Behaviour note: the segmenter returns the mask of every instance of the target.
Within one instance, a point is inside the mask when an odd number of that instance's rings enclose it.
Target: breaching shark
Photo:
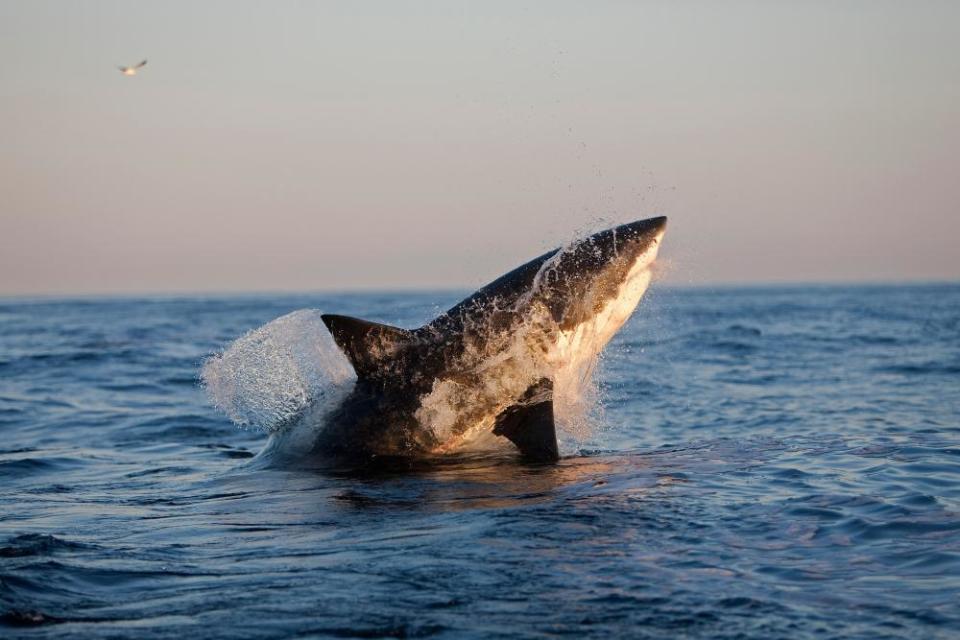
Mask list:
[[[354,368],[358,379],[349,394],[327,417],[316,447],[326,453],[364,457],[404,457],[447,453],[491,436],[509,439],[526,459],[539,462],[557,461],[559,454],[554,417],[554,395],[569,392],[589,372],[601,350],[631,315],[651,281],[651,270],[667,225],[665,216],[620,225],[543,254],[490,283],[422,327],[410,330],[341,315],[324,314],[321,319]]]

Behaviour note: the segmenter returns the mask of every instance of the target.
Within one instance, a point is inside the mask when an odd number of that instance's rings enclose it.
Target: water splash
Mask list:
[[[293,422],[307,409],[341,393],[344,388],[351,386],[355,377],[349,362],[336,346],[322,321],[320,311],[306,309],[290,313],[244,335],[223,352],[207,359],[202,368],[201,381],[212,404],[239,426],[251,426],[270,431],[276,431]]]

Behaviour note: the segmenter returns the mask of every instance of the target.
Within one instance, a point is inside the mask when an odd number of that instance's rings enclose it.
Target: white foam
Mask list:
[[[201,371],[202,383],[212,404],[239,426],[251,426],[274,431],[292,422],[308,408],[339,397],[351,387],[355,378],[352,367],[337,347],[322,321],[318,310],[299,310],[279,318],[242,336],[221,353],[206,360]]]

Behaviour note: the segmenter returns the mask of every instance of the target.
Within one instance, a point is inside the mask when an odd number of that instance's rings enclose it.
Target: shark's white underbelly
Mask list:
[[[634,311],[651,281],[651,273],[646,264],[637,266],[626,278],[617,295],[609,298],[597,313],[570,330],[559,332],[556,345],[551,356],[553,361],[554,409],[558,425],[578,439],[589,435],[591,428],[590,413],[597,403],[597,389],[593,381],[593,375],[600,353]]]

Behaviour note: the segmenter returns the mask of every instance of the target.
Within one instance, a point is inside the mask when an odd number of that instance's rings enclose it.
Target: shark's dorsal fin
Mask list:
[[[553,412],[553,387],[551,379],[543,378],[529,387],[517,403],[504,410],[496,419],[493,433],[508,438],[519,450],[525,459],[536,462],[554,462],[559,460],[559,451],[557,442]]]
[[[347,357],[356,371],[358,378],[363,379],[373,377],[382,364],[393,357],[397,351],[412,340],[412,331],[342,315],[325,314],[321,317],[337,344]]]

